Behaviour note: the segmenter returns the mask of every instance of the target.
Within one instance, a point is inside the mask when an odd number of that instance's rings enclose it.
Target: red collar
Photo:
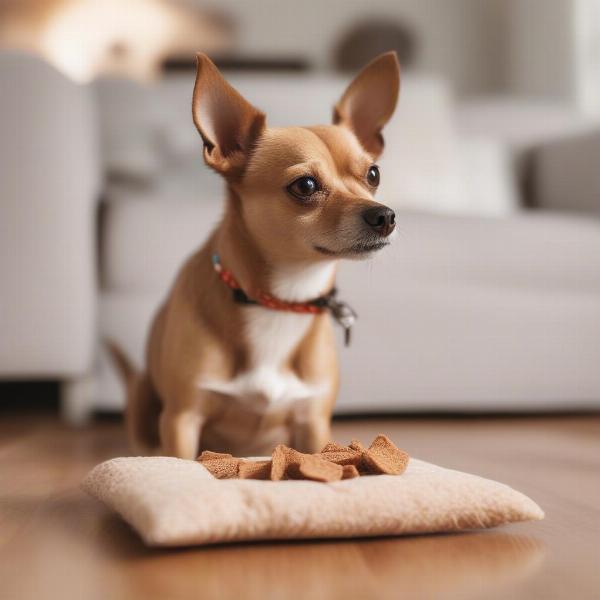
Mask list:
[[[327,294],[311,300],[303,302],[292,302],[281,300],[272,295],[260,292],[256,299],[250,298],[243,290],[231,272],[221,265],[219,254],[213,254],[212,258],[213,268],[223,282],[234,291],[234,301],[243,304],[257,304],[269,309],[283,311],[312,314],[319,314],[328,308],[328,302],[336,293],[335,287]]]
[[[248,305],[259,305],[268,309],[274,310],[308,314],[319,314],[328,310],[336,321],[344,330],[345,345],[349,346],[351,329],[357,317],[356,312],[346,303],[336,299],[337,291],[335,287],[325,295],[305,302],[290,302],[279,299],[269,294],[260,293],[256,299],[250,298],[240,286],[232,273],[221,265],[219,254],[212,254],[212,260],[213,268],[223,282],[233,290],[233,298],[235,302]]]

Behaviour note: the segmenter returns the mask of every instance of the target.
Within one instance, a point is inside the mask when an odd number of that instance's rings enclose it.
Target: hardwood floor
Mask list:
[[[214,598],[225,599],[366,598],[506,598],[575,599],[600,598],[600,416],[457,419],[421,418],[349,420],[335,422],[335,438],[342,442],[357,436],[365,441],[382,431],[416,457],[503,481],[533,497],[547,513],[546,521],[513,525],[486,532],[371,540],[246,544],[164,551],[147,549],[124,523],[78,489],[78,483],[93,465],[110,457],[128,453],[119,422],[99,422],[84,430],[70,430],[51,417],[0,416],[0,599],[93,599]]]

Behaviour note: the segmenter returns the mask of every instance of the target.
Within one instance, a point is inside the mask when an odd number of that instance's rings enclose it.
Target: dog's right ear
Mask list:
[[[265,115],[250,104],[225,80],[214,64],[205,54],[199,53],[197,57],[197,75],[193,94],[192,109],[193,119],[204,143],[204,157],[206,164],[227,177],[238,177],[242,175],[253,146],[265,127]]]

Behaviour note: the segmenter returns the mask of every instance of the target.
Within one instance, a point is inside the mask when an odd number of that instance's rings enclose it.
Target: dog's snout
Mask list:
[[[366,210],[362,214],[363,220],[376,232],[385,237],[389,236],[395,228],[395,214],[393,210],[385,206],[376,206]]]

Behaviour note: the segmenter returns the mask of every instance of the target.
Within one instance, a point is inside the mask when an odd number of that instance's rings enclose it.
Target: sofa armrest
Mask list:
[[[68,80],[42,61],[32,56],[11,52],[1,52],[0,58],[0,230],[0,377],[42,376],[57,377],[79,375],[89,368],[94,347],[96,302],[95,249],[95,209],[100,180],[97,153],[94,109],[89,90]]]
[[[540,208],[600,213],[600,125],[599,128],[544,143],[532,153],[532,194],[535,206]]]

